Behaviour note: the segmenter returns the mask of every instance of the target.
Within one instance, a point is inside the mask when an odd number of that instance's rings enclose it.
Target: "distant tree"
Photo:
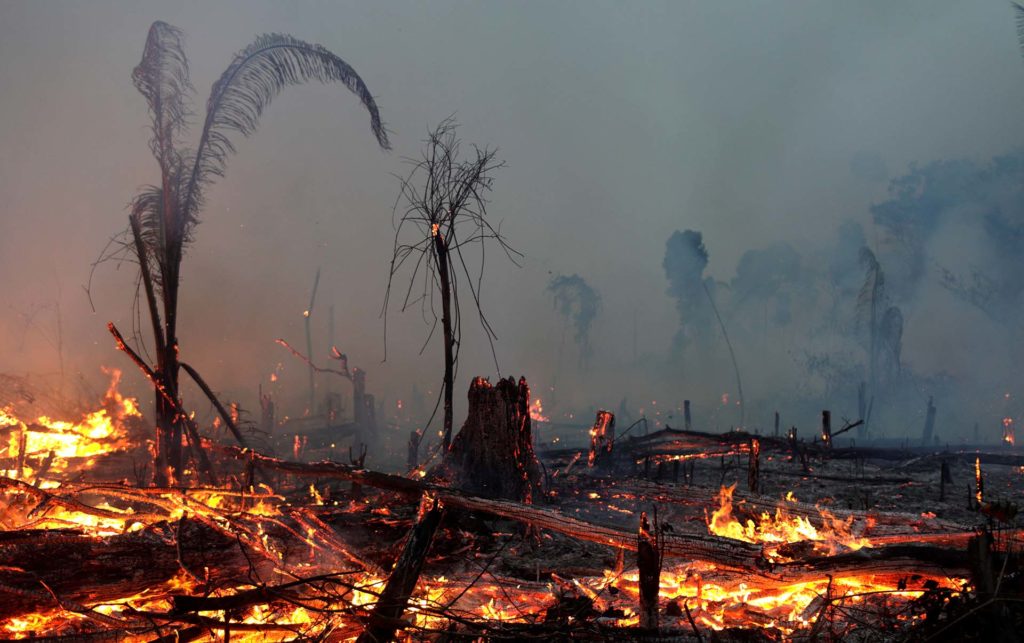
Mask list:
[[[691,338],[699,338],[706,343],[710,340],[712,317],[717,322],[728,350],[737,382],[741,427],[745,420],[745,403],[740,372],[734,350],[722,318],[715,303],[713,291],[714,281],[709,277],[705,278],[703,273],[708,263],[709,255],[700,232],[692,230],[674,232],[667,242],[663,265],[669,284],[669,294],[676,299],[677,309],[680,315],[680,328],[674,339],[672,353],[674,358],[681,359],[685,348]]]
[[[600,309],[600,296],[580,275],[574,274],[569,276],[561,275],[555,276],[546,288],[553,296],[555,308],[563,317],[567,324],[571,323],[574,329],[574,339],[579,351],[579,362],[581,366],[587,366],[592,352],[589,337],[591,326]]]
[[[179,399],[179,344],[177,333],[180,269],[185,246],[192,240],[204,202],[204,190],[225,173],[227,159],[235,150],[233,138],[254,134],[263,111],[284,87],[314,81],[343,84],[359,98],[371,117],[371,131],[382,148],[390,147],[376,104],[364,82],[346,62],[323,47],[280,34],[262,35],[236,55],[211,89],[199,140],[195,149],[185,148],[182,139],[188,129],[192,88],[180,30],[163,22],[154,22],[150,29],[140,64],[133,70],[133,83],[147,101],[152,122],[150,147],[160,170],[160,183],[146,187],[131,202],[127,248],[138,262],[155,345],[156,365],[152,370],[162,392],[156,394],[157,429],[155,483],[162,486],[181,479],[184,467],[181,452],[183,421],[172,402]]]
[[[704,339],[708,337],[712,321],[712,314],[707,297],[704,273],[709,261],[709,254],[699,230],[675,231],[667,241],[663,265],[666,277],[669,283],[668,294],[675,300],[680,319],[679,328],[674,338],[671,352],[676,359],[682,358],[686,346],[698,338]]]
[[[872,399],[876,396],[880,380],[889,378],[899,370],[902,349],[903,317],[899,307],[890,305],[886,290],[885,275],[874,253],[867,246],[861,249],[861,261],[864,268],[864,281],[858,297],[856,311],[859,327],[865,330],[867,338],[868,370],[869,393]]]
[[[407,262],[412,263],[412,274],[401,305],[402,312],[417,302],[432,322],[431,337],[439,320],[443,331],[444,373],[440,398],[443,402],[443,448],[446,452],[451,444],[453,416],[453,386],[461,343],[460,274],[465,278],[464,282],[493,351],[493,341],[496,337],[482,310],[480,298],[484,264],[484,253],[489,241],[496,243],[514,264],[520,254],[509,246],[498,228],[493,226],[488,215],[486,194],[492,189],[494,172],[505,164],[497,160],[495,149],[474,147],[468,158],[461,158],[461,141],[456,135],[457,123],[449,117],[428,134],[420,159],[411,159],[412,169],[401,181],[399,198],[395,207],[395,240],[383,311],[385,323],[395,277]],[[463,255],[463,248],[477,243],[481,253],[479,268],[475,275]],[[434,296],[440,297],[441,316],[438,320]],[[404,240],[408,227],[413,229]]]

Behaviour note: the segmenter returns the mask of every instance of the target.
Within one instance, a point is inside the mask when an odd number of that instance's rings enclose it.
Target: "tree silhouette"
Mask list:
[[[141,61],[132,74],[134,85],[147,100],[151,121],[150,148],[160,169],[160,183],[143,188],[131,203],[126,247],[138,262],[155,348],[156,364],[151,372],[157,385],[156,406],[157,426],[155,483],[162,486],[182,478],[182,434],[184,422],[179,399],[179,344],[177,333],[180,269],[184,249],[192,239],[204,202],[204,190],[225,173],[227,158],[235,152],[233,138],[254,134],[263,111],[284,87],[314,81],[343,84],[361,100],[371,117],[371,130],[382,149],[390,146],[375,102],[364,82],[346,62],[322,46],[307,43],[287,35],[271,34],[258,36],[252,44],[238,52],[211,89],[199,140],[194,150],[185,147],[182,140],[188,129],[192,88],[180,30],[163,22],[154,22],[150,29]]]
[[[579,366],[587,366],[592,353],[589,338],[590,328],[600,309],[600,296],[578,273],[569,276],[559,275],[553,277],[547,288],[553,297],[555,308],[563,317],[567,323],[571,322],[574,329],[574,339],[579,351]]]
[[[394,279],[408,261],[413,265],[408,287],[402,300],[401,311],[418,302],[431,323],[430,338],[440,320],[442,328],[444,351],[444,375],[439,401],[443,400],[443,448],[446,452],[451,446],[453,385],[461,342],[460,274],[463,277],[494,355],[493,341],[496,337],[482,310],[480,300],[485,252],[488,239],[497,244],[513,262],[521,255],[507,244],[499,229],[492,225],[487,214],[487,193],[492,189],[493,173],[505,164],[496,159],[496,149],[474,147],[469,159],[461,159],[461,141],[456,134],[457,124],[453,118],[447,118],[428,135],[420,159],[409,159],[413,169],[401,180],[399,197],[395,205],[395,240],[384,305],[382,312],[386,320]],[[479,270],[474,275],[463,255],[463,248],[477,243],[481,252]],[[403,236],[410,227],[416,229],[410,241],[404,241]],[[440,297],[441,316],[439,321],[434,296]]]

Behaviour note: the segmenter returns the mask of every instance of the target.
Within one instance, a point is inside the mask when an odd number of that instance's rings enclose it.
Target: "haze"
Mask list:
[[[182,353],[225,398],[257,410],[256,392],[276,372],[278,395],[302,398],[306,370],[273,340],[303,344],[303,314],[317,268],[322,271],[314,324],[318,361],[326,362],[329,307],[335,307],[334,343],[368,374],[368,389],[390,406],[417,389],[436,392],[442,370],[440,347],[418,313],[391,313],[386,363],[381,310],[393,237],[392,212],[405,157],[416,156],[429,128],[455,113],[464,142],[496,146],[507,167],[497,172],[489,212],[522,258],[520,269],[491,252],[484,272],[483,307],[499,338],[495,346],[502,374],[525,375],[542,400],[555,396],[557,417],[602,406],[652,413],[652,400],[669,409],[692,397],[704,427],[724,429],[738,422],[735,415],[709,412],[736,391],[733,369],[718,332],[707,346],[673,360],[672,345],[680,321],[662,265],[669,237],[677,230],[699,230],[710,254],[706,274],[727,288],[744,253],[784,240],[801,255],[801,275],[821,274],[841,248],[839,230],[845,221],[857,222],[888,275],[904,319],[902,368],[912,379],[906,399],[890,401],[878,430],[889,437],[917,435],[927,396],[936,395],[943,440],[963,440],[974,421],[987,427],[1021,410],[1014,401],[1021,387],[1018,301],[1004,317],[987,316],[942,282],[941,267],[977,265],[991,255],[985,239],[972,237],[974,211],[942,219],[928,243],[927,272],[913,290],[899,291],[898,257],[870,208],[891,198],[888,181],[942,159],[967,159],[983,166],[996,156],[1020,157],[1024,74],[1012,8],[1003,0],[830,3],[804,2],[107,2],[0,2],[0,371],[17,374],[58,372],[56,310],[59,303],[65,375],[98,382],[100,365],[120,366],[141,395],[146,385],[109,338],[106,321],[131,329],[135,266],[103,263],[92,277],[91,304],[84,288],[107,240],[127,226],[127,204],[139,187],[159,177],[148,149],[147,106],[130,82],[151,22],[162,19],[185,31],[199,121],[209,87],[235,53],[260,33],[279,32],[324,45],[353,66],[375,95],[395,148],[389,154],[376,147],[365,111],[344,88],[314,85],[288,88],[276,99],[214,187],[183,265],[180,335]],[[773,408],[787,414],[784,423],[812,427],[817,407],[856,417],[856,391],[848,382],[831,389],[808,373],[806,353],[834,350],[862,363],[854,342],[810,333],[829,309],[823,298],[791,298],[790,321],[758,333],[723,293],[724,323],[733,335],[751,425],[768,426]],[[546,288],[553,275],[581,275],[602,297],[591,335],[592,357],[584,367]],[[455,390],[460,402],[473,375],[497,375],[480,326],[466,314],[463,355]],[[1023,219],[1019,198],[1005,214],[1019,226]],[[1009,274],[1016,266],[984,265],[989,274]],[[1021,196],[1019,178],[1001,195]],[[853,263],[853,282],[863,282],[863,269]],[[194,395],[185,400],[204,411],[208,406]]]

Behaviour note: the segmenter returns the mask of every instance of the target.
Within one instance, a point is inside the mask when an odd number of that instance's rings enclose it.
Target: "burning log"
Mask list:
[[[185,519],[175,522],[162,522],[135,532],[100,539],[74,530],[33,531],[30,538],[17,538],[18,532],[6,532],[0,543],[0,619],[48,608],[67,608],[73,604],[93,604],[134,595],[170,580],[185,570],[213,588],[245,577],[253,570],[258,574],[270,572],[270,564],[256,552],[242,547],[237,538],[196,520]]]
[[[719,567],[757,575],[774,583],[795,583],[821,579],[824,573],[853,576],[860,574],[896,577],[909,570],[940,577],[967,571],[961,550],[930,546],[915,547],[901,544],[861,550],[850,553],[796,560],[784,563],[771,563],[764,558],[762,545],[712,535],[685,533],[667,533],[662,536],[662,556],[711,563]],[[486,513],[567,535],[575,539],[633,551],[637,548],[636,535],[618,527],[577,519],[553,510],[505,500],[484,498],[434,484],[367,470],[358,470],[346,465],[331,462],[307,463],[286,462],[265,456],[255,455],[261,466],[307,477],[357,479],[367,485],[401,492],[419,498],[423,492],[430,493],[447,506]],[[239,453],[243,452],[233,447],[221,447]]]
[[[421,516],[411,531],[400,555],[393,568],[386,585],[370,617],[366,628],[357,640],[357,643],[372,643],[391,640],[420,575],[426,555],[443,516],[443,509],[436,500],[424,498],[421,505]]]
[[[824,448],[829,449],[832,447],[831,414],[830,410],[823,410],[821,417],[821,435]]]
[[[450,481],[453,486],[488,497],[510,499],[530,503],[540,487],[540,468],[533,449],[530,413],[530,390],[524,377],[517,383],[511,378],[499,380],[494,386],[485,378],[478,377],[473,380],[468,393],[469,403],[467,418],[440,466],[431,472],[432,477]]]

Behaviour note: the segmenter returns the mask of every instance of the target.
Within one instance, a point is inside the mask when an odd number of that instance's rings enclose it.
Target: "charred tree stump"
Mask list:
[[[590,431],[590,448],[588,458],[588,466],[592,467],[596,465],[611,463],[612,451],[615,438],[615,417],[612,412],[598,409],[594,424]]]
[[[760,441],[756,439],[751,439],[750,450],[748,462],[748,488],[751,493],[758,493],[759,485],[759,469]]]
[[[513,378],[501,379],[494,386],[486,378],[478,377],[473,380],[468,393],[468,412],[466,421],[452,442],[443,462],[432,474],[447,480],[457,487],[486,497],[508,499],[530,503],[540,484],[540,467],[533,448],[531,421],[529,412],[530,390],[524,377],[517,383]]]
[[[692,427],[691,416],[691,411],[690,400],[684,400],[684,425],[685,429],[689,431]]]
[[[831,417],[831,412],[828,410],[823,410],[821,417],[821,435],[823,444],[825,448],[831,448],[832,444]]]
[[[946,485],[952,483],[952,478],[948,459],[941,462],[940,475],[940,501],[944,502],[946,498]]]
[[[637,539],[637,553],[639,596],[640,601],[639,618],[639,626],[644,629],[653,630],[658,629],[658,605],[660,578],[662,563],[662,556],[656,531],[658,527],[655,522],[655,533],[651,532],[646,513],[642,511]]]
[[[427,500],[421,507],[422,515],[412,529],[400,555],[393,568],[386,584],[362,634],[357,638],[357,643],[376,643],[393,640],[395,632],[420,575],[426,555],[443,516],[443,510],[436,501],[432,501],[432,508],[426,509]]]

